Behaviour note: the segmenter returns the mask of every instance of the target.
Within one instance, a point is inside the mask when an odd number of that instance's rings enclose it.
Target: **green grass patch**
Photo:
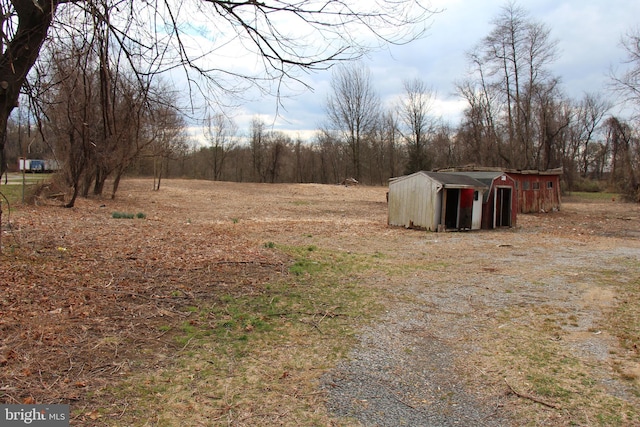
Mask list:
[[[585,201],[599,201],[597,202],[606,201],[610,201],[613,199],[619,200],[619,194],[615,193],[598,191],[598,192],[575,191],[573,192],[569,192],[566,196],[571,200],[576,202]]]
[[[23,201],[23,185],[0,185],[0,193],[2,193],[5,197],[0,196],[0,202],[2,205],[3,210],[7,210],[7,201],[9,204],[9,209],[12,209]],[[38,186],[38,184],[27,184],[24,188],[24,201],[29,200],[34,193]]]
[[[242,424],[241,414],[262,420],[261,424],[273,424],[282,417],[288,425],[330,425],[329,416],[318,408],[324,408],[323,397],[317,390],[317,382],[322,373],[346,356],[356,341],[355,330],[382,310],[376,291],[358,283],[358,274],[374,265],[372,256],[329,251],[314,246],[286,247],[276,249],[281,250],[293,258],[289,274],[279,281],[255,285],[250,289],[229,287],[224,293],[193,301],[180,310],[185,315],[178,323],[161,327],[160,331],[173,340],[172,363],[151,373],[145,372],[128,379],[118,386],[112,393],[126,395],[129,403],[146,408],[141,412],[158,414],[153,425],[200,425]],[[119,421],[122,425],[136,425],[136,413],[125,413]],[[189,407],[182,412],[176,408]],[[194,392],[202,398],[194,399]]]
[[[132,213],[122,212],[113,212],[112,214],[112,218],[117,219],[132,219],[136,218],[141,219],[145,219],[147,215],[141,212],[140,212],[136,214]]]
[[[36,174],[28,173],[23,176],[21,173],[9,173],[8,177],[10,184],[4,184],[4,176],[0,187],[0,191],[5,197],[0,196],[0,202],[4,211],[7,209],[7,200],[11,209],[24,201],[27,202],[31,199],[41,185],[51,180],[52,174]]]

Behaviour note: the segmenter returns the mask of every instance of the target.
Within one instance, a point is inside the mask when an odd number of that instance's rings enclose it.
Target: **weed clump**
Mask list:
[[[117,219],[132,219],[136,218],[141,219],[147,218],[145,214],[141,212],[136,214],[123,212],[117,212],[117,211],[112,213],[112,218]]]

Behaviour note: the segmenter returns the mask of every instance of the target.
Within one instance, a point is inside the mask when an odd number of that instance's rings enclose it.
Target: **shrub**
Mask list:
[[[580,192],[599,192],[603,190],[599,181],[588,179],[580,179],[573,183],[571,191]]]

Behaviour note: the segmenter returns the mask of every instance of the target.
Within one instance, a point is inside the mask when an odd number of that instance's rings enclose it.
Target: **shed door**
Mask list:
[[[498,187],[496,190],[496,194],[495,221],[495,227],[511,227],[511,218],[512,196],[512,188]]]
[[[445,189],[446,193],[445,221],[445,225],[446,229],[454,229],[458,228],[458,213],[460,194],[460,190],[456,189]]]
[[[475,193],[474,189],[460,189],[460,210],[458,228],[461,229],[472,229],[472,224],[473,211],[474,193]]]

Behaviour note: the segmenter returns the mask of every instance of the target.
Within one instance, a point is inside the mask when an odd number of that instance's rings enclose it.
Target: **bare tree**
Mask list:
[[[432,163],[428,153],[428,146],[433,135],[436,120],[432,114],[435,92],[427,86],[425,82],[417,78],[412,80],[408,80],[404,82],[404,97],[401,99],[399,107],[399,116],[404,126],[405,131],[403,133],[408,149],[408,161],[405,173],[411,173],[423,170],[427,170],[431,169]]]
[[[40,126],[44,137],[67,158],[62,158],[63,172],[67,175],[69,184],[73,189],[73,194],[67,206],[73,206],[78,192],[86,197],[93,182],[95,195],[101,195],[108,177],[115,173],[111,197],[115,197],[122,175],[131,162],[154,140],[143,131],[151,128],[147,122],[154,119],[151,108],[171,103],[171,90],[154,83],[153,76],[137,76],[124,67],[118,67],[118,57],[112,69],[103,44],[104,37],[100,34],[93,38],[75,36],[67,39],[55,50],[46,51],[46,62],[42,57],[35,69],[37,75],[36,84],[29,87],[32,91],[38,90],[38,96],[31,97],[31,102],[42,112],[40,121],[45,123]],[[83,129],[72,139],[59,138],[68,133],[60,129],[61,118],[77,129]],[[68,110],[77,110],[83,107],[84,114],[70,114]],[[156,127],[161,129],[164,123],[158,122]]]
[[[627,198],[640,202],[639,174],[640,174],[640,151],[637,134],[633,131],[630,125],[614,117],[607,119],[605,125],[607,132],[607,139],[611,152],[612,171],[611,176],[622,189]],[[622,38],[622,45],[628,55],[625,61],[627,68],[621,74],[611,73],[614,89],[622,96],[623,101],[631,105],[635,111],[633,119],[640,120],[640,27],[632,30]]]
[[[261,182],[267,182],[267,152],[266,147],[267,143],[266,138],[266,125],[260,118],[254,117],[251,122],[250,137],[249,139],[254,178],[254,180]]]
[[[446,123],[440,123],[435,127],[434,134],[431,144],[432,161],[434,168],[440,168],[454,166],[460,164],[460,158],[455,149],[455,133],[452,127]]]
[[[269,183],[279,182],[283,175],[287,158],[291,153],[292,142],[290,138],[281,132],[273,131],[267,133],[265,144],[267,158],[266,171]]]
[[[151,155],[153,159],[154,179],[153,188],[156,192],[160,189],[161,181],[164,172],[168,165],[169,160],[177,158],[183,152],[187,150],[187,145],[184,133],[185,127],[184,121],[181,115],[174,109],[169,106],[164,105],[160,105],[153,110],[154,120],[150,127],[149,131],[151,143],[150,145]]]
[[[533,104],[535,114],[532,118],[533,128],[537,130],[533,135],[534,150],[530,164],[537,170],[546,170],[562,166],[562,157],[563,147],[568,137],[568,129],[572,119],[572,110],[569,102],[563,99],[557,91],[557,80],[551,80],[548,84],[541,87],[536,92]]]
[[[237,144],[236,139],[238,128],[234,121],[221,113],[217,113],[206,119],[205,138],[209,144],[210,156],[208,163],[211,169],[214,180],[221,180],[224,165],[230,151],[234,149]]]
[[[315,143],[320,153],[320,174],[322,183],[336,183],[342,180],[347,172],[347,167],[344,162],[343,147],[335,133],[325,129],[317,132],[315,139]]]
[[[594,164],[595,158],[601,150],[591,148],[593,144],[599,144],[596,140],[597,134],[603,119],[611,107],[610,103],[597,94],[591,93],[587,93],[573,109],[573,116],[571,122],[565,155],[564,168],[563,172],[565,179],[569,180],[570,188],[573,175],[577,172],[583,179],[589,175],[590,167]]]
[[[351,173],[355,179],[360,180],[362,175],[363,151],[368,137],[374,133],[380,117],[380,100],[373,87],[369,70],[361,62],[350,66],[340,66],[334,71],[331,82],[332,92],[326,103],[326,109],[329,125],[340,137],[347,146],[349,150],[351,162]]]
[[[611,151],[611,173],[610,178],[611,184],[615,185],[624,195],[628,199],[640,203],[640,140],[631,126],[627,123],[621,121],[615,117],[610,117],[605,122],[605,126],[607,133],[607,142]]]
[[[470,56],[478,83],[474,86],[461,86],[464,97],[475,103],[469,106],[476,109],[470,115],[485,114],[484,123],[494,123],[491,137],[495,137],[499,131],[505,135],[498,137],[497,147],[504,166],[522,168],[537,168],[539,148],[534,142],[544,140],[539,136],[544,132],[538,119],[540,104],[536,103],[545,99],[541,94],[549,95],[556,81],[550,73],[548,67],[557,58],[556,42],[551,39],[549,30],[546,26],[531,19],[525,10],[509,1],[493,22],[493,30],[480,43]],[[498,119],[501,126],[496,126]],[[498,115],[492,116],[495,111]],[[471,123],[483,123],[475,121]]]
[[[466,100],[468,104],[459,130],[458,139],[460,143],[457,148],[461,161],[476,163],[486,166],[498,166],[508,161],[506,146],[499,122],[500,111],[499,106],[500,92],[495,84],[491,84],[487,77],[484,63],[476,53],[472,52],[467,55],[472,66],[472,72],[475,76],[456,83],[457,93]]]
[[[387,163],[386,167],[388,179],[389,178],[398,176],[403,168],[402,164],[404,163],[404,154],[401,142],[401,136],[399,131],[400,125],[397,112],[391,110],[382,114],[380,125],[380,132],[386,154],[386,159]]]
[[[640,26],[630,31],[623,37],[621,42],[622,46],[626,52],[627,57],[624,62],[627,66],[626,70],[620,73],[611,72],[611,77],[613,84],[613,88],[622,96],[624,101],[631,103],[636,108],[636,114],[640,116]]]
[[[48,69],[52,76],[49,87],[43,90],[39,105],[39,111],[47,117],[46,125],[41,128],[45,135],[49,135],[51,144],[55,146],[64,169],[66,181],[72,190],[72,194],[65,207],[73,207],[81,189],[86,172],[93,160],[95,143],[98,138],[98,130],[88,124],[99,121],[98,105],[94,102],[97,97],[95,89],[98,85],[98,77],[92,66],[91,45],[84,40],[73,38],[68,46],[68,51],[63,55],[61,51],[51,55]]]

